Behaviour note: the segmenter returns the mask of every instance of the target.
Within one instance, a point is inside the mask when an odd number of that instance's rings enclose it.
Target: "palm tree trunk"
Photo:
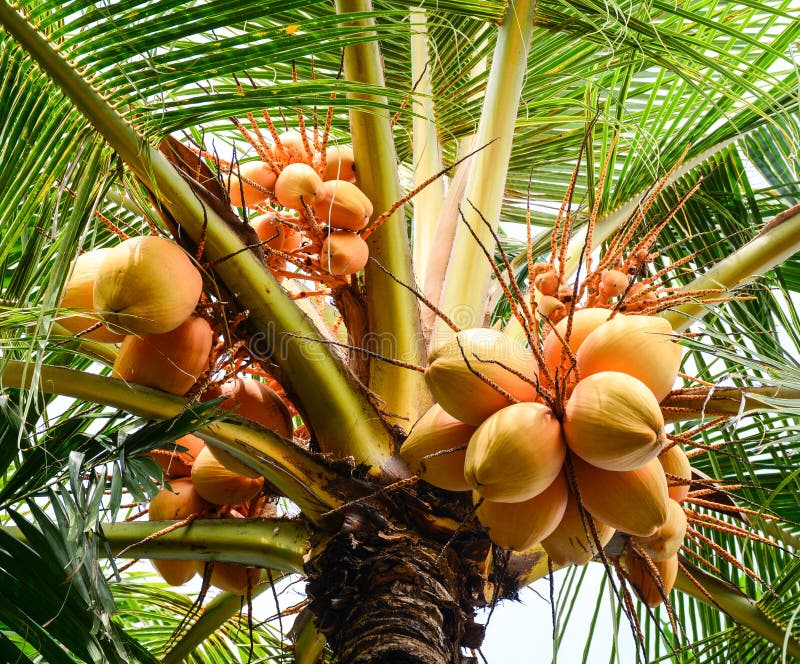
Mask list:
[[[474,622],[474,608],[484,603],[480,590],[483,586],[476,562],[461,556],[441,542],[428,540],[405,531],[392,531],[387,522],[378,525],[365,513],[351,513],[345,520],[344,528],[305,566],[310,579],[306,590],[319,626],[342,664],[471,664],[477,662],[474,657],[462,654],[462,649],[478,648],[483,639],[483,626]]]

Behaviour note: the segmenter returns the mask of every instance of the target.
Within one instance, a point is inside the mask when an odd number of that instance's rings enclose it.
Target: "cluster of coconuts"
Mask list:
[[[630,547],[626,562],[634,587],[641,584],[634,548],[645,552],[658,569],[665,565],[658,600],[669,591],[677,570],[677,554],[686,531],[686,516],[679,502],[686,496],[691,475],[689,463],[679,446],[668,445],[659,403],[673,387],[682,358],[681,348],[673,340],[669,324],[663,319],[645,316],[614,314],[607,308],[583,308],[563,320],[544,338],[542,369],[531,351],[495,329],[464,329],[432,353],[424,378],[437,402],[415,425],[399,452],[412,470],[431,484],[451,491],[472,490],[477,517],[496,545],[523,552],[540,542],[555,565],[586,564],[617,530],[630,536],[636,547]],[[567,400],[559,417],[538,394],[558,385]],[[639,593],[649,603],[655,602],[655,593]]]
[[[148,516],[151,521],[180,520],[195,515],[205,518],[275,517],[275,508],[265,493],[264,478],[228,453],[218,448],[205,445],[201,439],[191,434],[177,440],[172,449],[156,449],[149,454],[162,467],[165,485],[150,501]],[[210,397],[223,397],[220,406],[288,438],[292,438],[293,428],[291,413],[280,395],[263,382],[247,378],[234,378],[216,387]],[[211,570],[210,585],[242,596],[259,580],[261,572],[258,568],[216,561]],[[204,575],[205,565],[204,561],[154,559],[151,563],[169,585],[183,585],[197,574]]]
[[[275,147],[260,150],[260,159],[239,164],[226,179],[231,201],[234,206],[254,209],[263,213],[252,218],[251,223],[259,237],[269,250],[268,265],[275,271],[285,269],[282,253],[309,260],[314,266],[333,276],[353,275],[366,265],[369,255],[367,244],[361,235],[369,223],[374,209],[370,200],[357,186],[353,150],[347,146],[329,146],[323,151],[316,151],[310,141],[305,141],[299,132],[291,130],[278,135]]]
[[[185,250],[164,237],[146,236],[130,238],[113,247],[89,251],[76,258],[60,305],[77,312],[58,321],[75,334],[91,330],[82,337],[109,343],[121,342],[112,370],[113,377],[184,396],[208,369],[215,335],[208,321],[194,314],[202,292],[202,277]],[[204,444],[202,440],[189,434],[176,441],[172,450],[155,450],[150,454],[162,467],[166,486],[152,499],[149,509],[150,520],[178,520],[199,514],[205,517],[230,518],[246,516],[265,516],[263,504],[252,514],[255,498],[263,495],[264,478],[222,450]],[[249,378],[234,378],[204,391],[203,399],[221,397],[220,406],[290,439],[294,429],[291,413],[283,398],[265,383]],[[229,563],[214,563],[210,584],[242,595],[260,576],[259,570]],[[168,584],[182,585],[198,572],[202,574],[205,563],[187,560],[157,560],[152,563]],[[103,324],[94,329],[98,318]]]

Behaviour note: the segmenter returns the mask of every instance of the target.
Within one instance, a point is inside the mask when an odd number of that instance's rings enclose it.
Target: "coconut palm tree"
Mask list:
[[[593,557],[612,591],[616,630],[602,635],[590,626],[586,643],[616,643],[622,629],[632,630],[639,661],[779,661],[800,658],[797,437],[800,341],[798,318],[800,215],[797,0],[606,4],[531,0],[255,2],[171,0],[0,0],[0,264],[2,349],[0,353],[0,660],[19,662],[214,661],[477,662],[484,631],[475,610],[509,601],[530,583],[551,584],[556,647],[582,591],[582,567],[557,565],[538,543],[520,552],[492,544],[467,492],[446,491],[413,474],[397,451],[413,425],[434,403],[423,373],[430,352],[453,340],[453,329],[493,326],[537,350],[552,320],[532,279],[552,267],[566,288],[556,305],[566,312],[580,285],[641,249],[634,276],[652,295],[627,302],[670,323],[684,349],[682,384],[660,403],[668,433],[691,453],[690,527],[669,601],[651,611],[637,600],[619,560],[631,537],[620,532]],[[215,325],[214,363],[184,396],[110,376],[121,347],[89,338],[96,324],[69,332],[60,303],[76,255],[142,235],[165,235],[181,245],[203,274],[203,297],[196,310]],[[358,183],[375,210],[365,236],[371,260],[352,277],[322,267],[322,224],[302,226],[308,243],[301,253],[281,253],[246,222],[259,211],[230,204],[253,180],[239,174],[239,164],[289,158],[275,141],[287,129],[304,131],[306,153],[352,144]],[[170,523],[135,519],[168,478],[149,454],[192,432],[266,481],[258,499],[234,510],[216,507]],[[194,600],[125,568],[125,558],[194,561],[206,589],[216,567],[232,562],[261,570],[244,595],[223,591],[200,611]],[[293,408],[294,439],[220,408],[218,385],[234,374],[271,382]],[[241,616],[242,606],[299,573],[305,580],[306,600],[289,635]],[[304,204],[274,235],[313,218]],[[652,361],[632,343],[629,360],[645,365]],[[163,265],[175,298],[185,286]],[[618,310],[632,287],[625,285],[609,306]],[[563,396],[549,402],[562,419]]]

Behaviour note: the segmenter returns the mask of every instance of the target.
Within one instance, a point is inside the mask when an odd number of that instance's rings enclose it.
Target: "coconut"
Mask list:
[[[196,564],[194,560],[172,559],[151,559],[151,564],[166,583],[172,586],[179,586],[185,584],[194,577],[196,570]]]
[[[571,564],[582,565],[588,563],[598,551],[598,542],[600,548],[604,547],[611,539],[615,531],[612,527],[596,519],[585,511],[582,514],[576,499],[570,490],[563,517],[552,533],[540,542],[555,566],[563,566]],[[596,542],[593,536],[592,530],[598,537]]]
[[[615,371],[625,373],[641,380],[653,393],[659,402],[670,392],[677,377],[681,362],[682,348],[673,341],[672,328],[664,318],[633,315],[622,316],[618,315],[595,329],[585,340],[577,352],[577,364],[582,378],[604,371]]]
[[[566,338],[569,317],[561,319],[553,330],[549,332],[545,338],[542,351],[544,362],[550,373],[551,379],[555,380],[557,368],[559,377],[562,381],[571,366],[568,354],[564,350],[563,339],[574,356],[586,337],[599,326],[606,321],[611,314],[611,309],[593,307],[577,310],[572,314],[569,338]],[[574,370],[571,375],[573,383],[575,376]]]
[[[216,459],[207,446],[199,454],[193,463],[191,478],[197,491],[205,500],[218,505],[234,505],[248,501],[259,493],[264,483],[263,477],[253,478],[238,474],[229,470]]]
[[[69,279],[65,287],[59,307],[72,309],[94,314],[93,292],[96,274],[100,264],[111,248],[100,248],[80,254],[73,262],[71,266]],[[58,323],[74,334],[78,334],[100,322],[97,316],[75,315],[60,316]],[[82,339],[93,341],[109,343],[117,343],[122,341],[123,335],[113,332],[101,324],[98,328],[86,334],[81,335]]]
[[[659,527],[653,535],[646,538],[634,537],[631,539],[642,547],[654,561],[663,561],[677,554],[683,543],[688,524],[686,515],[682,507],[675,501],[670,499],[668,502],[667,519],[663,525]]]
[[[624,471],[640,467],[657,456],[666,442],[663,416],[657,400],[644,383],[627,374],[616,372],[600,372],[587,377],[578,382],[566,403],[563,423],[564,435],[570,449],[583,459],[596,466],[608,470]]]
[[[535,385],[538,373],[537,363],[531,352],[498,330],[482,328],[464,329],[429,355],[429,365],[425,372],[426,384],[438,403],[454,417],[468,424],[477,426],[490,415],[511,403],[506,397],[484,381],[482,376],[494,383],[520,401],[533,401],[537,396]],[[529,377],[531,382],[525,381],[516,374]]]
[[[261,569],[259,568],[224,562],[214,562],[211,569],[210,584],[219,589],[237,595],[245,595],[259,582],[261,575]],[[204,573],[205,563],[199,562],[198,571],[202,576]]]
[[[314,201],[313,208],[314,213],[317,218],[328,223],[333,228],[354,231],[359,231],[367,226],[374,210],[371,201],[356,185],[344,180],[328,180],[323,183],[319,194]]]
[[[195,309],[202,291],[202,277],[188,255],[180,246],[168,239],[157,236],[140,236],[125,240],[107,253],[99,265],[93,291],[94,308],[110,329],[116,332],[139,334],[159,334],[172,331],[184,322]]]
[[[160,465],[165,475],[172,479],[187,477],[191,474],[191,468],[194,460],[205,445],[202,439],[190,433],[176,440],[171,447],[151,450],[147,455]],[[182,452],[178,447],[186,448]]]
[[[653,561],[654,571],[646,560],[629,547],[623,559],[623,565],[629,576],[629,582],[639,599],[650,608],[654,608],[662,603],[673,587],[679,567],[677,553],[663,561]]]
[[[325,168],[322,174],[323,180],[343,180],[354,183],[356,179],[354,156],[352,148],[348,146],[329,146],[326,150],[325,155],[326,159]]]
[[[294,427],[289,409],[280,396],[266,384],[256,380],[244,378],[235,378],[224,383],[216,389],[209,390],[203,398],[213,398],[219,396],[226,396],[220,403],[220,407],[259,424],[285,438],[291,439]],[[261,476],[231,454],[211,445],[208,449],[220,463],[233,472],[254,479]]]
[[[197,379],[208,367],[213,335],[210,324],[204,319],[192,316],[174,330],[161,334],[143,334],[139,336],[130,335],[125,337],[113,366],[112,376],[136,384],[147,386],[183,396],[193,386]]]
[[[152,499],[149,506],[148,517],[151,521],[174,520],[180,520],[195,514],[199,514],[206,508],[206,504],[189,477],[173,479],[169,484],[169,488],[165,488],[159,491]]]
[[[582,504],[594,517],[621,531],[634,535],[647,537],[655,533],[656,529],[664,524],[667,518],[667,510],[668,496],[666,478],[659,462],[656,457],[640,468],[624,471],[610,471],[594,467],[573,454],[571,459]]]
[[[323,181],[314,169],[306,163],[291,163],[282,170],[276,181],[275,188],[275,194],[278,201],[282,206],[297,210],[304,210],[303,203],[310,206],[314,203],[321,190]]]
[[[278,135],[278,142],[280,146],[276,146],[275,153],[282,153],[281,146],[287,155],[289,163],[308,162],[308,158],[302,134],[295,130],[288,130]],[[308,146],[311,147],[310,141]]]
[[[553,270],[548,270],[537,275],[534,279],[534,286],[542,295],[549,296],[555,296],[561,283],[558,274]]]
[[[400,455],[412,471],[429,483],[440,488],[452,491],[464,491],[470,489],[464,477],[464,464],[467,443],[477,428],[466,424],[452,417],[436,403],[415,424],[400,450]],[[436,456],[431,455],[458,447],[464,448]]]
[[[278,176],[269,165],[261,161],[251,161],[239,165],[238,172],[235,168],[229,176],[223,176],[223,181],[228,188],[231,204],[237,207],[243,207],[254,208],[267,200],[274,191],[276,182]]]
[[[467,483],[483,497],[495,502],[519,502],[528,500],[541,493],[554,482],[561,469],[566,451],[560,424],[551,410],[541,403],[522,402],[505,407],[487,418],[478,428],[470,439],[465,460],[464,473]]]
[[[608,298],[618,296],[624,292],[628,285],[629,281],[629,276],[618,270],[604,270],[601,276],[601,293]]]
[[[567,482],[561,471],[549,486],[538,495],[526,501],[511,503],[494,502],[484,499],[476,511],[477,518],[488,531],[489,537],[496,545],[518,551],[525,551],[551,534],[560,523],[566,509],[568,498]],[[475,491],[472,499],[476,504],[481,497]]]
[[[679,503],[683,501],[687,496],[690,490],[690,484],[692,476],[692,471],[690,461],[679,444],[675,444],[660,453],[658,457],[666,474],[674,476],[674,479],[667,476],[670,498]]]
[[[369,249],[365,241],[356,233],[348,231],[333,231],[324,239],[319,254],[320,266],[331,274],[339,276],[354,274],[364,268],[369,258]]]

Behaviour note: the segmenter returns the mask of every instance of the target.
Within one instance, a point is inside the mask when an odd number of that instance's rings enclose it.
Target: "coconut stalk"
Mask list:
[[[521,91],[527,67],[527,56],[533,29],[533,15],[535,2],[531,0],[513,0],[508,6],[503,22],[499,28],[488,79],[485,98],[475,139],[475,147],[487,146],[474,156],[461,207],[465,218],[456,231],[452,257],[448,266],[439,307],[461,327],[474,327],[483,325],[490,280],[490,268],[480,247],[464,225],[469,224],[483,245],[490,250],[495,246],[491,231],[483,223],[478,212],[486,218],[494,231],[498,228]],[[437,338],[446,339],[453,333],[440,322],[435,327]]]
[[[247,251],[238,235],[197,193],[165,156],[150,146],[92,86],[85,80],[41,33],[24,19],[6,0],[0,0],[0,23],[55,82],[175,219],[179,219],[183,231],[196,243],[204,239],[205,257],[211,261],[224,260],[216,265],[215,272],[231,293],[236,293],[241,308],[249,311],[249,322],[269,348],[285,377],[284,387],[292,395],[324,452],[352,455],[359,463],[368,465],[372,474],[394,477],[405,474],[404,466],[394,458],[394,440],[377,411],[344,365],[320,339],[316,328],[283,290],[267,268],[254,253]]]
[[[763,274],[786,260],[800,250],[800,204],[782,212],[767,223],[756,237],[685,286],[685,291],[714,288],[721,288],[731,290],[757,275]],[[695,321],[704,317],[709,309],[699,301],[682,304],[661,314],[677,332],[684,331]]]
[[[410,14],[411,32],[411,60],[412,80],[415,87],[411,105],[413,115],[412,124],[413,184],[415,188],[442,170],[443,164],[436,123],[431,74],[432,60],[429,51],[429,42],[427,28],[427,16],[425,10],[412,10]],[[416,269],[416,284],[424,284],[428,259],[434,246],[437,224],[445,196],[445,179],[440,176],[415,197],[413,216],[413,264]]]
[[[370,261],[365,268],[366,299],[369,325],[369,345],[375,352],[418,365],[425,364],[425,350],[422,336],[418,303],[414,295]],[[357,169],[358,185],[373,203],[375,218],[402,198],[391,120],[387,110],[372,108],[368,111],[353,107],[350,111],[351,138]],[[372,359],[369,371],[369,388],[382,399],[382,408],[389,421],[408,429],[431,404],[421,373]],[[368,238],[370,255],[403,284],[414,284],[414,277],[402,206]],[[344,54],[344,71],[347,79],[382,87],[385,83],[379,41],[375,40],[348,45]],[[336,11],[340,14],[372,11],[372,0],[336,0]],[[366,34],[374,35],[375,19],[362,19],[353,23],[364,28]],[[351,98],[386,103],[385,97],[351,94]]]
[[[757,602],[746,596],[737,587],[702,570],[681,557],[681,563],[702,587],[702,592],[689,578],[683,569],[679,569],[674,587],[716,610],[722,609],[737,625],[743,626],[776,645],[779,648],[784,648],[794,658],[800,658],[800,642],[787,633],[784,627],[773,618],[762,611]]]
[[[311,521],[315,521],[321,514],[341,505],[343,501],[335,486],[341,486],[342,478],[297,445],[261,427],[222,421],[209,424],[198,429],[196,435],[230,453],[263,476],[296,504]],[[126,383],[116,379],[49,365],[41,365],[37,374],[33,364],[15,361],[7,361],[0,372],[0,381],[4,388],[28,389],[34,385],[41,392],[60,395],[122,409],[138,416],[165,420],[179,415],[190,406],[185,399],[152,389]],[[236,421],[235,416],[225,416],[230,420]]]
[[[273,569],[291,573],[302,573],[303,559],[308,549],[308,532],[304,524],[297,520],[263,518],[259,519],[198,519],[188,525],[163,534],[157,534],[177,521],[136,521],[102,524],[102,537],[113,557],[132,558],[178,559],[227,562]],[[22,531],[15,526],[7,526],[2,529],[22,541],[26,541]]]

